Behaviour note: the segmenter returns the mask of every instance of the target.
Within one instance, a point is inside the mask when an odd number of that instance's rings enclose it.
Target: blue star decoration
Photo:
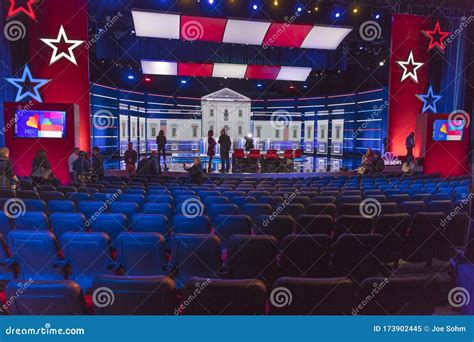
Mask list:
[[[17,88],[17,94],[14,102],[20,102],[28,96],[40,103],[44,102],[38,90],[47,83],[51,81],[50,79],[37,79],[33,78],[30,70],[27,64],[26,64],[21,78],[5,78],[5,80]]]
[[[423,102],[423,106],[422,113],[426,113],[430,109],[433,113],[437,113],[437,109],[436,104],[443,96],[434,94],[433,88],[430,84],[427,94],[417,94],[416,97]]]

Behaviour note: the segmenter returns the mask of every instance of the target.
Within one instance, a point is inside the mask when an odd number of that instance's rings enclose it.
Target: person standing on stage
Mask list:
[[[213,130],[209,130],[208,133],[208,149],[207,154],[209,158],[208,167],[208,173],[211,173],[212,171],[212,166],[213,158],[215,154],[215,148],[217,144],[217,143],[213,136]]]
[[[135,175],[136,167],[138,156],[137,152],[133,149],[133,144],[129,142],[128,146],[128,150],[125,152],[124,156],[124,160],[126,165],[126,169],[129,174],[130,178],[131,177]]]
[[[220,136],[218,142],[220,145],[220,152],[222,167],[220,171],[221,172],[225,173],[229,172],[230,168],[230,162],[229,157],[230,151],[232,144],[230,137],[226,134],[226,130],[222,129],[220,133]]]
[[[246,152],[250,152],[250,150],[254,149],[253,139],[249,136],[247,137],[245,137],[245,143],[244,148]]]
[[[166,152],[165,148],[167,143],[167,141],[164,130],[160,130],[158,135],[156,138],[157,147],[158,153],[158,161],[159,161],[161,154],[163,157],[164,167],[164,171],[168,171],[168,168],[166,162]]]
[[[0,189],[11,189],[12,187],[16,187],[16,184],[19,184],[19,180],[15,174],[13,168],[13,164],[9,157],[9,149],[3,146],[0,150]]]
[[[409,163],[412,161],[413,157],[413,149],[415,144],[414,137],[414,132],[412,132],[407,136],[406,140],[407,156],[407,162]]]

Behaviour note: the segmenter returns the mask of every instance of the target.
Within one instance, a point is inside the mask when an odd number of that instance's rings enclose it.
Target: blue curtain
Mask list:
[[[446,61],[443,64],[443,74],[441,84],[442,93],[444,97],[443,100],[444,108],[438,108],[438,112],[443,113],[450,113],[456,110],[460,110],[464,109],[465,99],[465,91],[466,87],[465,80],[465,72],[466,42],[467,30],[471,28],[461,28],[463,27],[462,23],[465,18],[450,18],[449,23],[450,24],[449,31],[455,35],[447,45],[446,52],[444,57]],[[454,33],[461,31],[461,34]]]

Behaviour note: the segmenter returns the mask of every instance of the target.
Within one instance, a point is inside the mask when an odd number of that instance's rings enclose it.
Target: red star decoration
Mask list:
[[[428,51],[434,48],[436,48],[443,53],[445,49],[444,40],[449,36],[450,32],[445,32],[441,31],[439,20],[436,23],[434,30],[431,31],[425,30],[422,31],[425,36],[430,39],[428,50]]]
[[[33,10],[33,4],[34,4],[36,0],[10,0],[10,4],[8,12],[8,17],[11,17],[16,15],[22,12],[27,15],[34,20],[36,20],[36,18],[35,14]],[[20,4],[17,3],[20,2]]]

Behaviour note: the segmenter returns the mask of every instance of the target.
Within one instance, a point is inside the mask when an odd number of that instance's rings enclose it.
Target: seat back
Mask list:
[[[86,315],[86,306],[80,286],[76,283],[70,280],[40,281],[24,282],[16,280],[8,283],[6,287],[6,294],[7,298],[16,298],[9,306],[10,313],[14,315],[32,315],[36,316],[45,315]],[[23,294],[18,296],[18,292]]]
[[[172,205],[171,205],[167,203],[145,203],[142,212],[145,214],[160,214],[165,216],[169,219],[173,218],[173,213],[174,211]]]
[[[358,215],[342,215],[337,218],[336,223],[336,229],[335,233],[337,237],[341,235],[350,233],[353,234],[371,234],[373,227],[373,219],[369,217],[366,217]]]
[[[404,251],[406,235],[411,223],[410,216],[406,213],[401,213],[399,214],[382,214],[376,219],[374,232],[383,236],[384,238],[379,247],[379,252],[378,254],[383,261],[387,262],[394,262],[404,257]]]
[[[79,284],[83,291],[87,291],[91,286],[93,281],[98,275],[115,273],[113,260],[110,253],[110,239],[106,234],[101,232],[85,233],[66,233],[61,236],[61,244],[65,260],[69,263],[71,271],[70,278]]]
[[[67,200],[49,200],[47,203],[48,211],[51,215],[51,213],[60,212],[76,212],[76,207],[73,201]]]
[[[94,215],[99,215],[108,211],[108,207],[104,202],[98,201],[80,201],[78,204],[78,211],[82,213],[89,221]]]
[[[399,204],[400,211],[403,212],[408,213],[412,218],[416,213],[425,211],[425,207],[426,205],[424,201],[404,201]]]
[[[300,215],[296,223],[296,232],[303,234],[325,234],[330,236],[334,233],[335,227],[335,223],[333,217],[329,215]]]
[[[217,216],[213,221],[213,226],[215,233],[221,240],[221,245],[223,249],[227,248],[227,243],[232,235],[251,235],[252,222],[249,216],[243,215],[234,215],[230,216],[224,215],[222,216]]]
[[[110,209],[109,209],[111,213],[120,213],[124,214],[127,218],[127,222],[131,224],[133,216],[139,212],[139,206],[137,203],[131,202],[126,202],[122,201],[120,202],[115,202],[110,204]]]
[[[50,223],[53,231],[58,241],[64,233],[69,231],[72,232],[77,232],[84,231],[86,226],[86,220],[85,216],[81,213],[69,213],[58,212],[50,214]]]
[[[165,239],[160,233],[121,233],[118,237],[114,244],[117,250],[118,260],[120,264],[124,269],[126,276],[139,276],[162,275],[164,274],[163,267],[166,263],[166,258]]]
[[[283,244],[283,239],[288,235],[293,234],[295,231],[296,221],[291,216],[287,215],[267,216],[269,215],[261,215],[256,218],[254,228],[256,234],[261,235],[270,235],[275,237],[278,241],[279,245]]]
[[[92,231],[97,232],[102,232],[108,235],[112,242],[117,238],[120,233],[127,231],[127,219],[125,215],[120,213],[103,213],[98,216],[95,220],[91,221],[91,225]]]
[[[273,210],[272,211],[272,207],[268,204],[252,203],[247,203],[242,206],[241,214],[249,216],[252,220],[255,220],[258,216],[263,215],[271,215]]]
[[[57,245],[54,235],[48,231],[41,231],[13,230],[8,235],[8,244],[10,248],[11,258],[19,265],[20,275],[20,279],[47,280],[57,280],[64,279],[65,275],[63,269],[57,265],[59,261]]]
[[[216,278],[220,266],[221,258],[220,241],[217,236],[200,234],[176,234],[170,242],[171,256],[171,261],[175,270],[174,274],[177,281],[178,288],[182,288],[188,279],[196,276],[201,277]]]
[[[172,230],[174,234],[210,234],[210,222],[208,216],[196,216],[196,217],[181,215],[176,215],[173,220],[172,225]]]
[[[140,213],[133,216],[130,228],[132,232],[141,233],[158,233],[166,237],[171,233],[168,219],[165,215],[157,214],[146,214]]]
[[[351,311],[356,287],[352,281],[346,278],[331,278],[311,279],[300,278],[282,277],[275,282],[270,297],[270,315],[349,315]]]
[[[93,282],[92,293],[97,295],[97,299],[94,303],[94,313],[97,315],[171,315],[178,305],[176,295],[176,284],[171,278],[164,276],[121,276],[99,275]],[[102,303],[97,303],[102,293],[110,305],[102,305]]]
[[[336,205],[332,203],[313,203],[305,207],[305,214],[310,215],[329,215],[335,219],[336,215]]]
[[[209,208],[208,207],[208,212],[209,216],[212,221],[218,216],[228,216],[235,215],[239,214],[239,208],[237,205],[233,204],[211,204]]]
[[[51,200],[64,200],[65,198],[64,194],[62,192],[54,191],[43,191],[39,193],[40,199],[45,201],[46,202],[50,201]]]
[[[208,315],[261,315],[265,314],[266,302],[266,287],[264,283],[258,280],[250,279],[243,280],[217,279],[210,279],[195,277],[189,279],[185,287],[183,298],[196,298],[187,306],[180,306],[175,312],[175,314]],[[195,295],[199,289],[199,295]]]
[[[48,230],[49,228],[47,216],[44,212],[38,212],[32,211],[30,212],[26,212],[19,216],[13,219],[14,227],[18,230]]]

